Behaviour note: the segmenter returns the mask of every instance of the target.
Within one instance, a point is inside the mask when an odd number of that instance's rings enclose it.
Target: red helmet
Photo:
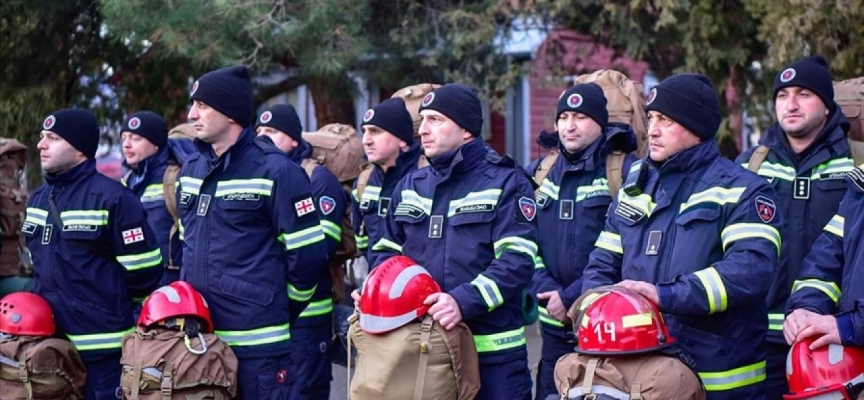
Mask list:
[[[834,399],[855,400],[864,385],[864,348],[831,344],[811,351],[809,347],[816,338],[808,338],[795,343],[788,354],[786,374],[791,394],[783,396],[786,400],[805,399]],[[856,393],[850,393],[849,389],[854,387],[858,390],[852,390]]]
[[[571,319],[575,321],[574,325],[578,341],[576,352],[595,355],[630,354],[655,351],[671,344],[675,341],[669,333],[657,306],[643,296],[631,290],[613,286],[605,286],[587,292],[576,301],[570,312]]]
[[[156,290],[144,301],[138,321],[138,326],[147,327],[169,318],[176,317],[198,317],[203,325],[200,330],[206,333],[213,332],[213,326],[208,305],[202,295],[187,282],[183,281],[177,281],[165,286],[161,287]]]
[[[364,283],[361,294],[359,323],[362,330],[367,333],[376,334],[387,332],[400,327],[424,315],[428,310],[430,306],[422,304],[428,295],[442,291],[440,287],[427,271],[409,258],[404,256],[394,256],[373,269]]]
[[[27,292],[16,292],[7,295],[0,300],[0,333],[19,335],[42,336],[53,336],[55,332],[55,323],[50,305],[45,299],[35,294]]]

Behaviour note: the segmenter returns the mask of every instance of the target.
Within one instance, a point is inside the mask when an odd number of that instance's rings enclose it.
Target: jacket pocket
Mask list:
[[[223,274],[219,280],[219,287],[223,294],[243,302],[251,303],[262,306],[269,306],[273,301],[274,293],[271,289]]]
[[[676,223],[681,226],[689,226],[699,222],[712,222],[719,218],[720,214],[720,210],[716,208],[705,208],[701,209],[690,210],[676,217]]]
[[[483,212],[475,212],[458,214],[450,217],[449,222],[451,226],[463,226],[475,224],[489,223],[493,221],[496,215],[494,211],[487,211]]]

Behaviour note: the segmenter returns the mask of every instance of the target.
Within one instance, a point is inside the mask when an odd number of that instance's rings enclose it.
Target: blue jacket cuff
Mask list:
[[[656,284],[655,287],[657,291],[660,302],[658,306],[662,312],[668,312],[674,309],[675,305],[675,297],[673,289],[671,284]]]
[[[836,316],[836,322],[838,329],[842,345],[857,345],[858,341],[856,337],[852,313],[848,312],[847,313],[843,313]]]

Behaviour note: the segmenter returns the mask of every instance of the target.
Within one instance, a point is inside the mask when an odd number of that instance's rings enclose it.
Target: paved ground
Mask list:
[[[526,332],[529,355],[529,365],[531,369],[532,378],[536,377],[536,369],[540,358],[541,340],[539,329],[539,323],[526,327]],[[334,364],[333,369],[333,379],[331,387],[331,391],[330,400],[343,400],[347,398],[347,379],[346,368]]]

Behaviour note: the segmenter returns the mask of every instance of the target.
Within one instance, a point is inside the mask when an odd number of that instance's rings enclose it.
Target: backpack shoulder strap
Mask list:
[[[168,241],[168,259],[163,261],[169,270],[180,269],[173,264],[172,246],[171,242],[179,228],[179,222],[180,218],[176,200],[176,183],[180,170],[180,166],[175,164],[169,164],[166,168],[163,178],[163,196],[166,207],[174,222],[169,232]]]
[[[314,172],[315,168],[319,165],[318,161],[310,158],[306,158],[301,162],[301,166],[304,170],[306,172],[307,176],[311,178]]]
[[[766,158],[771,149],[766,146],[760,144],[752,154],[749,160],[748,164],[747,169],[755,173],[759,170],[759,168]]]
[[[417,169],[420,169],[425,167],[429,165],[429,162],[426,156],[425,155],[421,155],[418,159],[417,164]]]
[[[864,142],[854,140],[850,138],[847,138],[850,150],[850,153],[854,161],[855,166],[859,166],[864,163]]]
[[[610,195],[613,200],[616,199],[618,191],[622,185],[623,181],[623,166],[626,154],[619,150],[616,150],[606,156],[606,173],[607,185],[610,191]]]
[[[363,170],[362,170],[357,179],[356,183],[356,198],[359,202],[368,183],[374,168],[370,162]]]
[[[587,364],[582,386],[582,392],[583,396],[587,396],[590,394],[592,394],[593,382],[599,362],[599,359],[595,358],[591,358]]]
[[[537,168],[534,172],[534,179],[538,187],[537,191],[535,191],[535,198],[537,193],[539,193],[539,185],[541,185],[548,175],[552,167],[555,163],[560,155],[559,150],[555,149],[550,152],[547,156],[542,159]]]
[[[433,323],[433,319],[427,313],[422,322],[420,328],[420,355],[418,364],[417,377],[415,383],[413,400],[422,400],[425,384],[426,374],[428,367],[429,349],[430,351],[429,342]]]

